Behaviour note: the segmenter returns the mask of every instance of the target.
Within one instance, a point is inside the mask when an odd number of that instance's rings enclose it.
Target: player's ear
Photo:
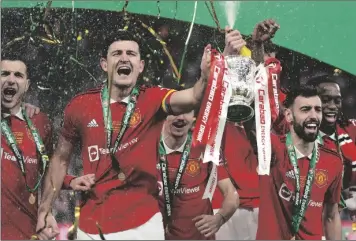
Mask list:
[[[285,108],[284,111],[284,115],[287,122],[290,123],[293,121],[293,117],[291,108]]]
[[[108,68],[107,70],[107,59],[102,57],[100,60],[100,64],[102,69],[103,69],[103,71],[107,72]]]

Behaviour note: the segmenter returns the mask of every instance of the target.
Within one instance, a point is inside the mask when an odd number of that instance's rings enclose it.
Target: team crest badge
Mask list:
[[[200,174],[200,162],[198,160],[194,159],[190,160],[189,160],[186,167],[185,173],[190,176],[193,177],[198,176],[196,175]]]
[[[315,173],[315,179],[314,181],[316,185],[320,188],[321,188],[327,185],[327,171],[325,170],[317,170]]]
[[[129,127],[134,128],[141,122],[141,115],[139,109],[137,109],[132,115],[130,120]],[[114,132],[119,132],[121,128],[121,121],[113,121],[113,128]]]
[[[22,144],[24,136],[24,133],[22,132],[13,132],[13,134],[17,143],[18,144]]]
[[[134,113],[132,115],[130,121],[130,127],[134,128],[135,127],[141,122],[141,115],[139,109],[136,109]]]

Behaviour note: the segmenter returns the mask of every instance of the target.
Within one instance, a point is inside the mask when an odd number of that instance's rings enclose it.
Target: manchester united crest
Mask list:
[[[134,113],[132,115],[130,120],[129,127],[134,128],[141,122],[141,115],[139,109],[136,109]],[[121,127],[121,121],[113,121],[113,128],[114,132],[119,132]]]
[[[24,136],[24,133],[22,132],[13,132],[13,134],[16,140],[17,144],[22,144]]]
[[[316,170],[315,174],[315,178],[314,181],[316,185],[320,188],[321,188],[327,185],[327,177],[328,179],[327,171],[325,170]]]
[[[133,128],[137,126],[141,121],[141,115],[139,109],[137,109],[133,114],[130,120],[130,127]]]
[[[200,174],[201,168],[200,169],[200,164],[201,162],[195,159],[192,159],[188,161],[186,168],[185,173],[190,176],[193,177],[198,176],[196,175]]]

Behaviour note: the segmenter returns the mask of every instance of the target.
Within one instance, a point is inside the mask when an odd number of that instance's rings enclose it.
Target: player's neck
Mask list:
[[[129,96],[133,88],[133,87],[128,86],[123,87],[115,86],[117,85],[112,85],[111,91],[110,95],[111,99],[118,102],[123,100],[124,99]]]
[[[292,141],[293,145],[305,156],[309,156],[313,151],[315,143],[316,142],[308,142],[298,136],[295,132],[291,131]]]
[[[320,131],[321,131],[326,134],[330,136],[331,135],[335,133],[336,129],[336,124],[334,125],[328,125],[323,122],[322,122],[320,126]]]
[[[1,112],[4,113],[12,115],[16,115],[20,110],[22,103],[23,102],[20,102],[17,104],[12,108],[7,108],[2,105],[1,108]]]
[[[174,136],[168,131],[164,127],[163,134],[163,140],[164,142],[170,149],[175,150],[179,149],[184,143],[185,142],[187,138],[187,134],[177,137],[179,136]]]

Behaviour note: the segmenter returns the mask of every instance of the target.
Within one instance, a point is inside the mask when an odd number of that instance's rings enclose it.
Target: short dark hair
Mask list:
[[[337,82],[336,76],[325,74],[321,75],[318,76],[314,77],[313,77],[308,80],[307,79],[307,84],[312,86],[317,87],[321,84],[326,83],[333,83],[339,85],[338,80]]]
[[[295,99],[299,96],[305,97],[309,97],[318,96],[318,93],[316,87],[312,85],[306,84],[308,85],[302,85],[296,88],[294,88],[288,91],[285,101],[283,103],[286,108],[288,108],[294,103]]]
[[[123,29],[120,29],[114,33],[108,35],[103,37],[103,47],[100,54],[101,54],[101,57],[106,58],[108,53],[108,50],[111,44],[117,41],[133,41],[137,43],[139,47],[139,51],[141,48],[141,42],[139,38],[130,32]]]
[[[20,61],[24,63],[26,67],[26,73],[28,77],[29,68],[30,68],[28,61],[29,62],[25,56],[25,55],[22,51],[18,51],[10,49],[8,50],[2,50],[1,53],[1,61],[7,60],[10,61]]]

